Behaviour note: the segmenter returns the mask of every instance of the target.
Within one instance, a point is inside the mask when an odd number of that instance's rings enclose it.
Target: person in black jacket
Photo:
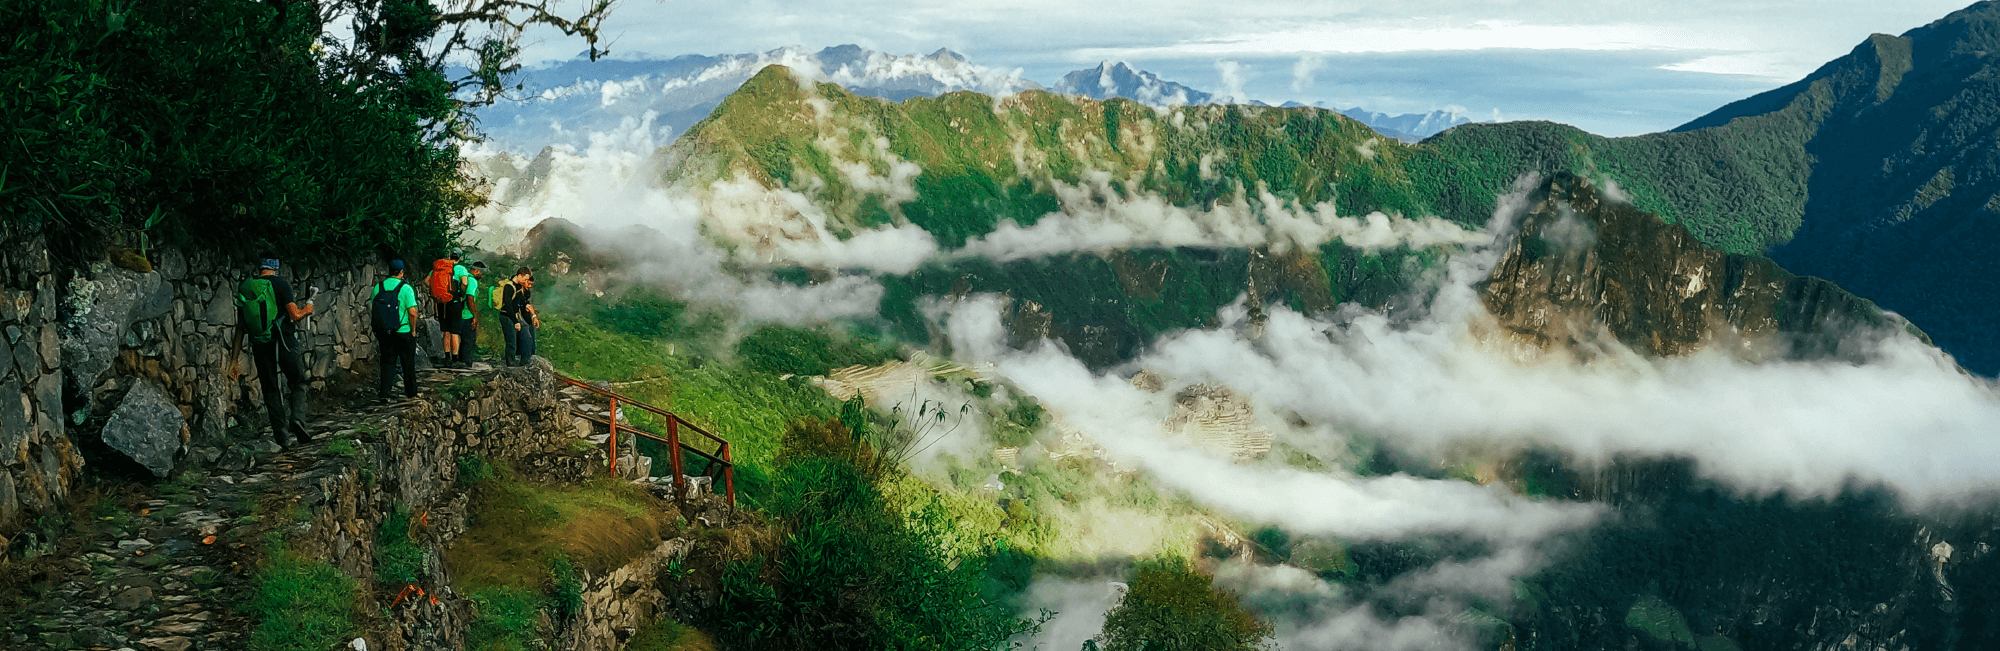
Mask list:
[[[541,324],[532,302],[532,274],[528,267],[518,267],[513,277],[501,285],[502,301],[500,310],[501,328],[505,345],[503,363],[510,366],[525,366],[536,351],[536,331]]]
[[[275,255],[267,254],[261,258],[255,281],[269,282],[278,309],[276,333],[270,341],[260,342],[252,338],[251,350],[263,399],[270,417],[275,442],[284,447],[307,441],[310,437],[305,427],[307,393],[305,369],[298,355],[301,345],[295,322],[314,313],[313,299],[306,296],[303,309],[298,305],[291,285],[277,274],[280,264]],[[228,366],[228,378],[233,385],[240,373],[235,356],[241,345],[252,318],[239,308],[239,325],[231,344],[231,362]],[[289,391],[280,390],[280,373],[286,385]]]

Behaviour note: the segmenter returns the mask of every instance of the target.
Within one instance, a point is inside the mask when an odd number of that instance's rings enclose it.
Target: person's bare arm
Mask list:
[[[283,306],[289,319],[293,321],[296,321],[314,313],[314,305],[309,301],[304,309],[300,309],[296,303],[288,303]]]

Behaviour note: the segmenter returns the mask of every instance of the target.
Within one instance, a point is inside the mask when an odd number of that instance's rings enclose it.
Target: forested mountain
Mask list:
[[[2000,75],[1993,56],[2000,51],[2000,3],[1982,2],[1899,36],[1879,34],[1797,83],[1728,105],[1676,130],[1694,135],[1762,122],[1795,125],[1771,145],[1801,153],[1811,161],[1795,199],[1802,218],[1789,239],[1773,242],[1772,257],[1795,271],[1829,278],[1918,323],[1967,368],[1988,376],[2000,370],[2000,338],[1993,325],[2000,312],[2000,231],[1993,228],[2000,211],[2000,146],[1994,131],[2000,124]]]
[[[1471,229],[1484,224],[1497,198],[1520,174],[1568,172],[1614,184],[1635,206],[1687,227],[1701,240],[1733,254],[1767,254],[1800,273],[1825,276],[1908,317],[1969,369],[1988,374],[2000,368],[2000,343],[1984,325],[1997,315],[1985,297],[2000,295],[2000,281],[1990,267],[1998,238],[1979,227],[2000,205],[1992,127],[1999,117],[1987,58],[2000,47],[2000,3],[1981,3],[1901,37],[1879,35],[1796,84],[1742,101],[1671,132],[1624,138],[1601,138],[1564,125],[1536,122],[1464,125],[1412,146],[1383,139],[1339,114],[1307,107],[1187,106],[1160,113],[1134,105],[1030,93],[995,102],[968,94],[892,103],[861,99],[829,87],[804,90],[775,69],[754,80],[675,146],[673,180],[698,184],[742,174],[767,187],[803,190],[824,208],[836,238],[864,228],[914,223],[952,249],[1012,222],[1026,228],[1067,202],[1061,193],[1099,187],[1117,197],[1128,191],[1200,212],[1222,205],[1252,206],[1269,201],[1311,206],[1324,201],[1341,215],[1438,216]],[[858,185],[837,171],[842,161],[865,165],[887,180],[892,160],[914,165],[900,196]],[[833,111],[808,119],[804,106],[822,101]],[[849,140],[855,149],[830,153],[822,145]]]

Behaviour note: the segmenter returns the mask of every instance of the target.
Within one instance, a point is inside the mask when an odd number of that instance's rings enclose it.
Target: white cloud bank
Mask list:
[[[1852,335],[1879,338],[1867,364],[1836,360],[1747,362],[1713,351],[1672,359],[1649,359],[1611,343],[1609,353],[1583,365],[1562,354],[1528,355],[1475,334],[1486,315],[1475,288],[1497,261],[1521,199],[1508,198],[1485,235],[1493,241],[1454,255],[1426,318],[1407,324],[1365,311],[1341,322],[1317,320],[1277,306],[1262,328],[1250,328],[1241,305],[1223,310],[1221,327],[1170,335],[1132,364],[1187,382],[1227,386],[1250,395],[1261,408],[1295,413],[1309,421],[1365,431],[1407,450],[1434,451],[1452,443],[1553,444],[1594,462],[1620,454],[1693,458],[1702,474],[1754,493],[1782,491],[1801,496],[1833,495],[1854,482],[1886,485],[1915,505],[1951,501],[2000,489],[2000,393],[1991,382],[1967,376],[1938,351],[1899,331]],[[969,343],[956,348],[993,355],[1004,375],[1065,412],[1112,449],[1138,459],[1207,502],[1244,514],[1353,535],[1357,530],[1391,536],[1398,525],[1436,528],[1448,521],[1474,522],[1492,511],[1451,512],[1474,505],[1493,510],[1512,506],[1446,487],[1358,483],[1322,490],[1327,514],[1309,504],[1234,494],[1210,484],[1264,483],[1273,494],[1313,495],[1318,477],[1189,466],[1190,461],[1131,428],[1139,395],[1113,376],[1090,377],[1079,364],[1050,348],[1028,353]],[[1525,535],[1559,526],[1562,517],[1513,515],[1510,523],[1480,523],[1479,528]],[[1347,519],[1368,503],[1386,504],[1384,518]],[[1431,515],[1412,515],[1409,506],[1438,501]],[[953,337],[986,337],[974,328]]]
[[[1025,227],[1003,220],[993,232],[971,240],[951,255],[1006,261],[1080,251],[1103,252],[1126,248],[1187,247],[1313,249],[1336,239],[1346,245],[1369,250],[1402,246],[1417,248],[1480,242],[1488,237],[1436,217],[1412,219],[1375,213],[1359,217],[1339,215],[1330,201],[1308,207],[1280,199],[1261,186],[1252,197],[1240,189],[1233,198],[1207,209],[1177,206],[1158,194],[1138,191],[1137,183],[1117,180],[1108,172],[1086,172],[1078,184],[1053,183],[1061,210]]]

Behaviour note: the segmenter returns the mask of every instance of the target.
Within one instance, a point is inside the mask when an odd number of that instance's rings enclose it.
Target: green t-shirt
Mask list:
[[[464,276],[465,293],[468,299],[465,303],[465,307],[462,318],[469,319],[474,318],[473,306],[479,301],[476,300],[479,295],[479,288],[478,277],[471,275]]]
[[[386,291],[393,287],[392,283],[400,283],[401,287],[397,289],[398,307],[397,315],[401,326],[394,332],[401,333],[408,333],[412,332],[409,317],[409,310],[418,306],[416,295],[410,284],[399,278],[390,278],[385,280],[378,286],[377,291]]]

